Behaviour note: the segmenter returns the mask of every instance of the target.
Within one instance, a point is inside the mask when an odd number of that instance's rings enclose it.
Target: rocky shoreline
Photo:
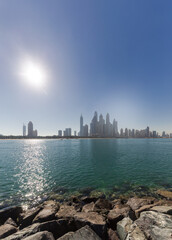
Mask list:
[[[48,200],[31,209],[25,210],[21,206],[10,207],[0,210],[0,239],[13,240],[18,240],[22,239],[29,240],[82,240],[86,239],[95,240],[105,239],[114,240],[159,240],[172,239],[172,192],[165,190],[158,190],[155,195],[159,197],[145,196],[122,197],[120,198],[108,199],[104,196],[71,196],[70,198],[63,201],[59,199]]]

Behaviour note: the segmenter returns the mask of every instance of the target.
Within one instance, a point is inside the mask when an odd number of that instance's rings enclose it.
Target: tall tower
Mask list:
[[[33,137],[33,123],[30,121],[28,124],[28,137]]]
[[[80,120],[80,136],[83,136],[83,117],[81,113]]]
[[[26,126],[27,125],[23,124],[23,136],[26,136]]]

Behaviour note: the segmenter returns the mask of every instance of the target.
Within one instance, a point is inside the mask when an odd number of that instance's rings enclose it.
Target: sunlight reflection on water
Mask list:
[[[18,177],[19,185],[19,194],[20,192],[23,198],[27,199],[29,201],[39,201],[40,199],[39,195],[42,193],[47,184],[46,183],[46,176],[44,165],[43,151],[44,151],[46,147],[43,143],[43,141],[34,140],[30,140],[26,141],[23,149],[22,160],[22,165],[20,159],[20,164],[18,165],[19,169]],[[25,193],[24,196],[22,193]]]

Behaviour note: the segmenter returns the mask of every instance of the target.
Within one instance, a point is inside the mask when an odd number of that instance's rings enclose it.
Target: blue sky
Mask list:
[[[79,119],[81,112],[84,117],[84,123],[89,123],[95,110],[103,114],[110,113],[111,119],[115,117],[118,121],[119,128],[123,127],[142,129],[149,125],[152,130],[172,132],[172,53],[172,0],[153,0],[112,0],[107,1],[97,0],[28,0],[0,0],[0,134],[21,134],[23,122],[28,123],[31,119],[41,135],[47,135],[56,134],[58,129],[70,127],[74,130],[79,130]],[[23,82],[20,75],[20,65],[28,58],[37,64],[41,65],[46,74],[46,86],[44,91],[33,89]]]

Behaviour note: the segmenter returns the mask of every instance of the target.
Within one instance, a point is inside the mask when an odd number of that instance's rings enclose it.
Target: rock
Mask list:
[[[165,190],[159,190],[158,189],[157,194],[168,199],[171,199],[172,201],[172,192]]]
[[[38,230],[39,223],[36,223],[19,231],[13,234],[6,238],[4,239],[7,240],[18,240],[22,239],[27,236],[29,236],[39,231]]]
[[[17,228],[9,224],[3,224],[5,225],[1,225],[0,228],[0,239],[7,237],[12,234],[16,232],[17,232]]]
[[[141,213],[140,218],[135,221],[136,225],[142,230],[147,238],[153,240],[163,240],[167,239],[167,240],[172,238],[172,216],[165,214],[153,211],[146,211]]]
[[[94,210],[95,205],[94,202],[90,202],[92,203],[89,203],[83,206],[82,211],[83,212],[87,212],[85,213],[89,212],[93,212]]]
[[[57,215],[55,215],[57,219],[64,218],[71,218],[78,212],[76,211],[74,206],[62,205],[61,204],[60,209],[56,214]]]
[[[132,209],[134,211],[138,209],[144,205],[152,204],[153,203],[151,197],[150,199],[148,198],[140,198],[134,197],[132,198],[131,198],[128,200],[126,204],[130,206]]]
[[[127,217],[121,220],[121,221],[117,223],[117,232],[120,238],[120,240],[125,240],[127,236],[129,231],[131,230],[131,226],[133,222],[132,221],[129,217]]]
[[[55,219],[55,213],[59,210],[60,206],[59,203],[54,202],[56,201],[50,200],[43,203],[43,208],[36,216],[33,220],[33,223],[39,222],[43,222],[50,221],[54,219]]]
[[[115,231],[111,229],[109,229],[108,232],[108,239],[111,240],[120,240],[116,232],[117,231]]]
[[[39,212],[33,220],[32,222],[34,223],[39,222],[43,222],[50,221],[54,219],[55,219],[55,211],[53,209],[49,208],[45,208]]]
[[[106,223],[102,215],[99,214],[95,212],[89,212],[87,213],[83,212],[79,212],[74,215],[74,218],[75,224],[77,228],[78,229],[86,225],[89,225],[96,233],[96,234],[100,236],[101,238],[105,236],[106,228]]]
[[[6,222],[3,224],[9,224],[15,227],[17,227],[17,225],[12,218],[8,218]]]
[[[83,196],[85,197],[81,197],[81,201],[83,201],[84,203],[88,203],[95,202],[99,199],[97,197],[93,197]]]
[[[73,233],[71,232],[66,234],[57,240],[101,240],[99,236],[88,226],[85,226]]]
[[[31,209],[21,215],[22,217],[21,223],[19,227],[19,229],[22,229],[30,225],[31,225],[33,220],[36,216],[42,209],[42,207],[36,207],[38,208]]]
[[[102,210],[103,209],[108,210],[112,209],[112,205],[110,201],[106,199],[101,199],[101,198],[97,200],[95,204],[95,210],[100,210],[98,209]]]
[[[7,219],[10,218],[11,218],[17,223],[19,219],[20,213],[22,212],[22,208],[18,206],[14,206],[16,207],[11,207],[5,208],[1,210],[0,211],[0,225],[4,224]]]
[[[155,206],[151,208],[151,211],[155,211],[167,214],[172,215],[172,206]]]
[[[134,225],[131,225],[131,232],[129,232],[126,238],[126,240],[147,240],[147,239],[144,234],[136,224],[132,224]]]
[[[136,210],[135,209],[135,214],[136,218],[139,218],[141,212],[149,210],[155,205],[153,204],[148,204],[150,205],[145,205]]]
[[[67,233],[61,237],[56,240],[68,240],[73,236],[74,232],[69,232]]]
[[[49,208],[52,209],[57,212],[60,208],[60,204],[58,202],[51,200],[47,200],[49,201],[45,201],[43,204],[44,209],[45,208]]]
[[[135,220],[135,215],[133,211],[131,210],[129,206],[121,205],[117,205],[114,209],[110,210],[107,216],[107,218],[111,228],[114,229],[116,229],[116,225],[118,221],[121,221],[124,217],[128,217],[128,216],[134,220]]]
[[[42,231],[44,232],[39,232],[30,236],[29,236],[23,239],[28,240],[55,240],[52,233],[51,233],[47,231]]]

